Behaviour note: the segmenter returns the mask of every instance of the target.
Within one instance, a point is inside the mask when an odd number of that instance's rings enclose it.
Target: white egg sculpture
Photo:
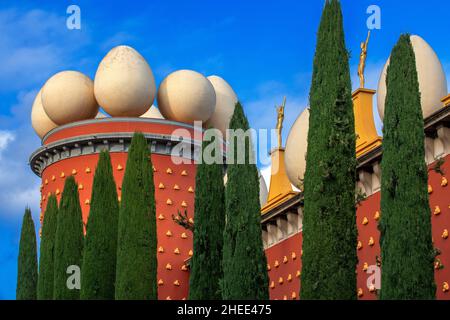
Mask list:
[[[415,55],[419,85],[419,89],[421,93],[421,100],[422,110],[424,118],[429,116],[440,108],[442,104],[441,99],[447,95],[447,81],[443,67],[437,55],[430,45],[422,38],[416,35],[410,37]],[[385,101],[387,92],[386,83],[387,69],[391,60],[388,59],[381,74],[378,86],[377,99],[377,105],[380,118],[383,120],[384,116]]]
[[[302,189],[303,182],[306,165],[307,139],[309,127],[309,117],[310,113],[308,108],[306,108],[295,121],[290,131],[286,142],[285,153],[285,162],[286,172],[291,183],[297,188]]]
[[[189,70],[179,70],[167,76],[160,85],[157,96],[158,106],[159,110],[165,119],[188,123],[191,124],[195,121],[201,121],[205,122],[211,117],[214,112],[216,103],[216,95],[213,86],[209,80],[201,74],[197,72]]]
[[[41,139],[51,130],[59,126],[51,120],[45,112],[42,103],[41,98],[41,94],[42,90],[40,90],[36,96],[32,105],[31,118],[32,126],[37,134]]]
[[[222,78],[218,76],[214,75],[206,78],[210,81],[214,88],[216,96],[215,110],[211,117],[207,121],[205,126],[206,128],[211,127],[216,128],[221,131],[224,137],[226,136],[226,130],[228,129],[230,121],[234,112],[235,106],[238,101],[238,97],[237,96],[229,84]]]
[[[128,46],[121,45],[110,50],[100,63],[97,70],[94,81],[94,90],[96,99],[106,113],[114,117],[138,117],[145,113],[153,103],[156,93],[156,89],[154,77],[151,68],[143,57],[134,49]]]
[[[153,105],[152,105],[149,110],[142,115],[141,118],[151,118],[160,119],[164,119],[164,118],[158,109]]]
[[[76,71],[62,71],[52,76],[45,84],[42,89],[42,104],[47,115],[56,124],[61,125],[77,121],[94,118],[98,112],[98,105],[94,96],[94,88],[92,80],[88,76]]]
[[[259,178],[259,186],[260,206],[262,207],[267,203],[268,195],[268,190],[267,185],[264,178],[258,170]]]

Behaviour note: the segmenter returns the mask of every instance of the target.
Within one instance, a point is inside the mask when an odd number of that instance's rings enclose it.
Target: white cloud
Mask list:
[[[285,145],[288,134],[294,122],[300,114],[306,107],[308,103],[307,92],[303,92],[304,96],[298,95],[294,95],[289,92],[282,83],[274,81],[267,81],[257,88],[256,100],[243,101],[243,106],[251,127],[257,130],[262,129],[268,130],[267,135],[267,140],[270,146],[262,145],[264,141],[258,141],[257,149],[258,155],[258,161],[260,166],[264,166],[270,163],[270,156],[268,152],[277,145],[276,136],[269,131],[276,127],[277,117],[276,107],[282,103],[284,95],[286,97],[285,118],[284,118],[282,135],[283,137],[283,144]]]
[[[0,49],[0,79],[0,95],[5,95],[6,99],[1,99],[0,106],[4,111],[0,116],[0,202],[2,206],[0,213],[0,219],[19,222],[25,207],[29,205],[37,222],[40,210],[39,205],[40,194],[39,190],[40,180],[31,170],[28,163],[29,156],[40,144],[40,140],[35,134],[30,123],[31,106],[38,90],[49,76],[63,69],[72,68],[72,66],[89,65],[84,48],[91,43],[89,27],[84,24],[82,30],[67,30],[65,10],[55,13],[38,9],[25,11],[16,9],[2,9],[0,13]],[[13,93],[16,97],[16,103],[10,101]]]
[[[283,138],[283,145],[285,145],[287,137],[294,122],[301,113],[308,105],[308,92],[305,88],[298,91],[299,95],[295,95],[290,92],[283,83],[275,81],[268,81],[261,84],[256,90],[255,99],[248,101],[242,101],[245,112],[249,120],[250,126],[254,129],[266,129],[266,141],[261,139],[257,140],[256,149],[258,166],[264,179],[269,189],[270,184],[271,166],[270,150],[277,146],[277,140],[275,132],[270,131],[276,127],[277,117],[276,107],[281,104],[285,95],[286,99],[285,115],[282,134]],[[299,77],[295,76],[293,80],[299,84]],[[261,137],[265,134],[260,133]]]
[[[7,148],[9,143],[13,141],[15,138],[14,134],[12,132],[4,130],[3,130],[1,131],[0,132],[0,160],[2,159],[2,155],[3,151]]]
[[[61,70],[63,66],[69,64],[80,48],[89,43],[89,34],[84,30],[77,32],[70,31],[66,27],[66,15],[58,15],[38,9],[28,11],[24,13],[14,9],[0,10],[0,48],[8,48],[0,51],[0,92],[28,89],[41,85],[51,74]]]
[[[0,125],[3,129],[7,123],[15,128],[0,131],[0,202],[2,205],[0,212],[0,218],[10,220],[16,220],[20,219],[26,206],[31,208],[35,221],[38,221],[40,210],[39,206],[40,192],[39,193],[40,180],[31,170],[28,163],[28,157],[40,144],[39,139],[34,133],[30,124],[29,115],[32,102],[36,94],[36,90],[19,93],[17,103],[11,107],[11,116],[0,119]]]

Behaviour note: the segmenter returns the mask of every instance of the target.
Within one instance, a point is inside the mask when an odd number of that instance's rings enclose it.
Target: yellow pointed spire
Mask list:
[[[293,190],[290,182],[287,176],[285,166],[284,155],[285,157],[284,151],[285,152],[284,148],[278,147],[271,152],[271,176],[268,197],[267,202],[262,209],[263,214],[267,212],[271,209],[277,206],[281,203],[287,200],[296,194]]]
[[[284,113],[286,102],[286,97],[285,97],[281,106],[276,108],[277,112],[277,121],[276,126],[278,141],[278,145],[271,153],[271,177],[268,195],[266,204],[261,208],[262,214],[266,213],[283,202],[287,200],[296,194],[293,190],[290,182],[286,173],[284,157],[285,157],[285,150],[282,146],[282,139],[281,137],[284,117]]]

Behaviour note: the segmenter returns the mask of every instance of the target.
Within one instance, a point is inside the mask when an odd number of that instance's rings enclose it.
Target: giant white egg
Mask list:
[[[226,130],[228,129],[230,121],[233,115],[236,103],[238,102],[238,98],[236,94],[228,83],[222,78],[218,76],[214,75],[207,78],[213,86],[215,91],[216,97],[215,111],[206,123],[206,128],[211,127],[215,128],[221,131],[224,137],[226,136]]]
[[[440,108],[442,104],[441,99],[447,95],[447,81],[443,67],[437,55],[430,45],[422,38],[416,35],[412,35],[410,38],[414,51],[419,84],[419,88],[421,95],[421,100],[422,110],[424,118],[429,116]],[[377,105],[380,118],[383,120],[384,116],[385,101],[387,92],[386,83],[387,69],[389,65],[390,59],[388,59],[381,74],[378,86],[377,99]]]
[[[167,76],[160,85],[157,96],[158,106],[159,110],[165,119],[188,123],[191,124],[195,121],[200,121],[205,122],[211,117],[214,112],[216,103],[216,95],[213,86],[209,80],[201,74],[197,72],[189,70],[179,70]]]
[[[152,105],[149,110],[144,113],[141,117],[142,118],[151,118],[160,119],[164,119],[164,118],[158,109],[153,105]]]
[[[98,110],[98,105],[94,96],[94,88],[92,80],[82,73],[75,71],[62,71],[52,76],[45,84],[42,89],[42,104],[45,111],[49,118],[56,124],[61,125],[77,121],[94,118],[97,114]]]
[[[260,171],[258,171],[259,179],[259,188],[260,204],[261,208],[267,203],[268,197],[268,189],[265,180]]]
[[[134,49],[128,46],[121,45],[114,48],[106,55],[100,63],[97,70],[94,81],[94,90],[96,99],[106,113],[114,117],[138,117],[145,113],[153,103],[156,92],[155,80],[151,69],[145,59]]]
[[[31,113],[31,122],[33,128],[37,134],[41,139],[51,130],[59,126],[51,120],[45,112],[42,103],[41,98],[41,94],[42,90],[40,90],[36,96],[33,103]]]
[[[297,188],[302,189],[303,182],[306,165],[307,139],[309,126],[309,117],[310,113],[308,108],[306,108],[295,121],[290,131],[286,142],[285,153],[285,162],[286,172],[291,183]]]

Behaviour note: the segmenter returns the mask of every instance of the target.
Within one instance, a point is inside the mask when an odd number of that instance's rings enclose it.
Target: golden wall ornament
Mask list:
[[[379,221],[380,217],[380,212],[378,211],[376,211],[374,215],[374,219],[377,221]]]
[[[363,289],[361,288],[360,287],[357,291],[357,293],[358,297],[362,297],[363,295]]]
[[[362,270],[365,271],[369,270],[368,269],[368,264],[366,261],[363,265],[363,266]]]
[[[435,206],[434,213],[433,211],[434,215],[439,215],[441,212],[441,210],[439,206]]]
[[[362,249],[363,246],[361,241],[358,241],[357,245],[357,249],[359,250]]]
[[[366,217],[364,217],[362,223],[363,225],[367,225],[369,222],[368,218]]]

